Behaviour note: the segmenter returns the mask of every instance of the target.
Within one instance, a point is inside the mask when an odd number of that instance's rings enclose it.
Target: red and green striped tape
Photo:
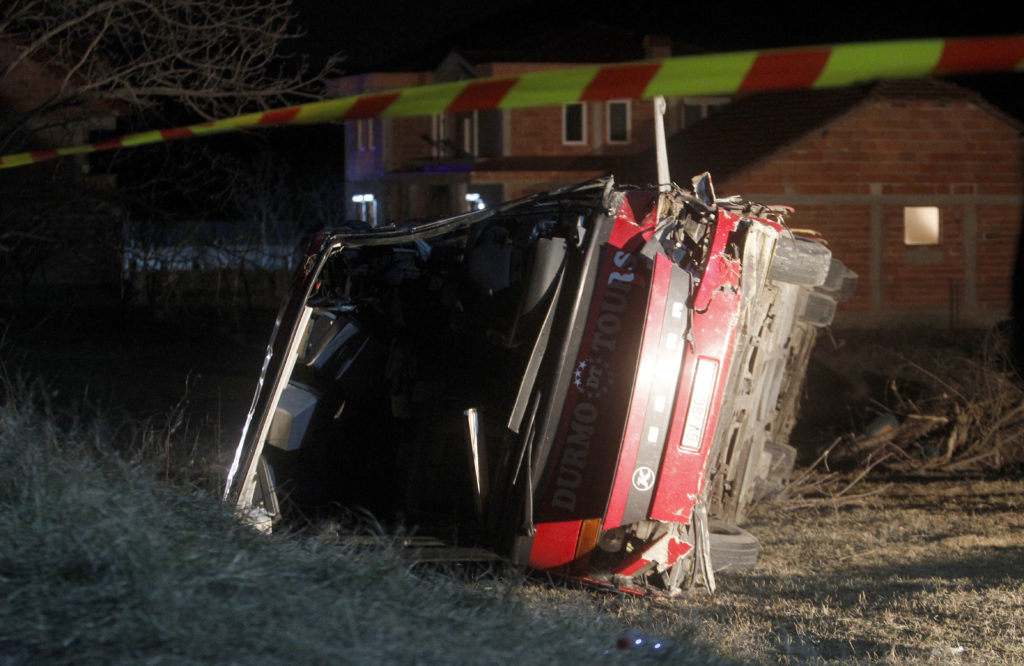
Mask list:
[[[463,111],[551,106],[570,102],[633,98],[715,95],[782,89],[838,87],[879,79],[1001,71],[1024,71],[1024,35],[1002,37],[905,40],[690,56],[618,64],[581,66],[502,77],[444,83],[343,97],[180,127],[132,134],[102,142],[0,156],[0,169],[26,165],[56,158],[266,126],[320,123],[377,117],[405,117]]]

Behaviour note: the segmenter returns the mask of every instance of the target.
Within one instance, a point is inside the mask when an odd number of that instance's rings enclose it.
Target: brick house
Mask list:
[[[503,201],[589,179],[607,173],[608,166],[648,149],[653,137],[653,104],[649,101],[627,99],[538,108],[457,113],[429,117],[361,120],[349,123],[346,132],[346,188],[352,200],[349,216],[379,223],[458,213],[477,205]],[[331,80],[327,94],[339,96],[472,78],[506,76],[565,67],[565,49],[558,49],[564,55],[560,61],[532,62],[470,59],[456,51],[450,52],[434,70],[413,72],[373,72]],[[729,102],[727,98],[671,99],[667,123],[670,133],[706,115],[709,108]],[[606,56],[638,59],[671,56],[672,44],[663,38],[649,37],[634,41],[636,52],[601,54]],[[601,26],[588,26],[586,41],[569,36],[567,43],[585,41],[592,52],[595,30],[609,30]],[[618,35],[605,41],[620,46],[632,43]],[[538,55],[517,53],[518,58]]]
[[[603,164],[588,164],[593,155],[635,153],[649,144],[638,141],[637,127],[647,125],[645,134],[650,134],[650,104],[625,100],[604,105],[591,104],[574,107],[470,112],[413,118],[360,120],[349,124],[346,134],[346,186],[354,198],[352,216],[379,222],[460,213],[478,202],[492,203],[594,177],[602,172]],[[471,70],[473,77],[500,76],[559,66],[489,63],[473,66],[453,51],[436,71],[417,73],[370,73],[334,81],[329,92],[340,95],[456,80]],[[608,141],[607,110],[617,114],[624,127]]]
[[[1021,124],[984,101],[979,95],[937,80],[889,81],[859,88],[760,94],[742,98],[690,129],[669,138],[669,156],[677,182],[706,169],[713,174],[718,195],[740,194],[754,201],[792,205],[798,212],[789,222],[793,228],[815,228],[827,238],[835,254],[861,276],[854,300],[840,306],[839,321],[866,324],[905,321],[987,324],[1005,317],[1011,312],[1014,271],[1022,220],[1022,184],[1024,180],[1024,143]],[[648,153],[620,174],[632,180],[653,180],[653,153]]]
[[[868,324],[899,319],[955,323],[989,323],[1008,315],[1022,210],[1022,125],[972,92],[940,81],[916,80],[841,89],[766,93],[736,98],[669,99],[666,121],[672,175],[680,183],[705,170],[712,172],[719,194],[739,193],[753,200],[790,205],[799,211],[791,224],[820,230],[837,255],[861,276],[855,299],[841,306],[839,319]],[[380,223],[462,212],[478,202],[493,203],[611,173],[624,182],[642,183],[655,181],[651,101],[618,100],[607,102],[405,119],[375,119],[350,123],[346,131],[346,187],[353,200],[349,215]],[[474,77],[509,75],[566,65],[553,63],[489,62],[474,64],[453,51],[436,70],[411,73],[371,73],[335,80],[331,92],[342,95]],[[643,56],[668,55],[671,45],[646,37]]]

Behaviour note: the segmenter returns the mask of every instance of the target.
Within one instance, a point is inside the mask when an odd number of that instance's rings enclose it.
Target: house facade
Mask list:
[[[761,94],[740,100],[698,126],[671,139],[670,154],[677,179],[690,172],[711,170],[719,195],[740,194],[753,201],[791,205],[798,212],[788,221],[792,228],[815,229],[827,239],[835,255],[860,275],[854,299],[840,306],[839,322],[870,325],[897,322],[946,323],[957,325],[989,324],[1009,316],[1023,212],[1024,147],[1021,124],[990,105],[975,93],[935,80],[886,82],[858,89]]]
[[[346,189],[351,199],[350,216],[377,224],[457,213],[604,175],[609,166],[650,148],[653,140],[653,105],[650,101],[625,99],[536,108],[466,112],[413,118],[373,118],[348,123],[346,131]],[[332,80],[327,92],[334,97],[471,78],[510,76],[565,67],[566,63],[487,62],[475,64],[453,51],[435,70],[420,72],[374,72]],[[728,102],[726,98],[672,99],[668,114],[668,131],[676,131],[707,114],[709,109]],[[648,40],[646,53],[654,57],[660,48],[657,40]]]
[[[947,322],[953,325],[987,324],[1007,316],[1011,309],[1013,276],[1022,217],[1022,125],[972,92],[939,80],[892,81],[858,88],[764,93],[737,98],[670,99],[666,116],[671,172],[678,183],[710,170],[720,195],[740,194],[754,201],[789,205],[798,210],[790,225],[820,231],[835,253],[861,277],[853,300],[840,306],[838,320],[868,325],[896,321]],[[463,113],[421,118],[358,120],[346,129],[346,188],[352,199],[350,215],[376,224],[451,214],[612,173],[622,182],[655,182],[653,106],[649,100],[614,100],[542,108]],[[331,92],[345,95],[473,77],[499,76],[566,66],[562,63],[472,63],[452,52],[435,71],[410,73],[372,73],[335,80]],[[654,42],[644,42],[650,56],[660,55]]]

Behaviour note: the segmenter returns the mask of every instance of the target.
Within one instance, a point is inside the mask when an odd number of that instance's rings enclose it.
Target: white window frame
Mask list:
[[[470,116],[462,118],[462,149],[467,155],[475,157],[478,152],[479,135],[478,122],[478,112],[474,110]]]
[[[606,102],[605,116],[606,114],[606,139],[607,143],[620,145],[630,143],[632,136],[632,123],[631,110],[632,104],[630,100],[610,100]],[[621,105],[625,110],[625,139],[613,139],[612,134],[612,115],[611,110],[614,105]]]
[[[572,103],[563,104],[562,109],[562,141],[563,145],[587,145],[587,106],[585,102],[574,102]],[[581,124],[580,133],[581,138],[578,140],[571,140],[567,138],[568,122],[568,110],[570,106],[576,106],[580,107]]]
[[[432,155],[436,160],[444,156],[444,142],[446,138],[446,118],[444,114],[433,114],[431,118]]]
[[[366,119],[356,119],[356,139],[357,149],[359,152],[372,151],[375,149],[374,136],[374,118],[368,118]]]

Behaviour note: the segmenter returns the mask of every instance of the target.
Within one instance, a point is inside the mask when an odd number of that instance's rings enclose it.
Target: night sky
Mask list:
[[[1024,12],[1011,17],[987,10],[985,4],[958,5],[958,12],[923,11],[912,4],[828,3],[827,8],[811,12],[804,3],[763,3],[743,11],[721,2],[652,1],[579,3],[566,0],[438,0],[433,3],[414,4],[400,0],[349,3],[321,0],[295,0],[307,38],[301,47],[316,61],[338,50],[345,54],[344,74],[373,70],[434,67],[450,49],[493,50],[589,21],[631,29],[644,34],[668,34],[678,44],[690,45],[698,51],[722,51],[905,38],[945,37],[1024,34]],[[1018,117],[1024,118],[1024,102],[1020,75],[959,78],[953,81],[977,90]]]

